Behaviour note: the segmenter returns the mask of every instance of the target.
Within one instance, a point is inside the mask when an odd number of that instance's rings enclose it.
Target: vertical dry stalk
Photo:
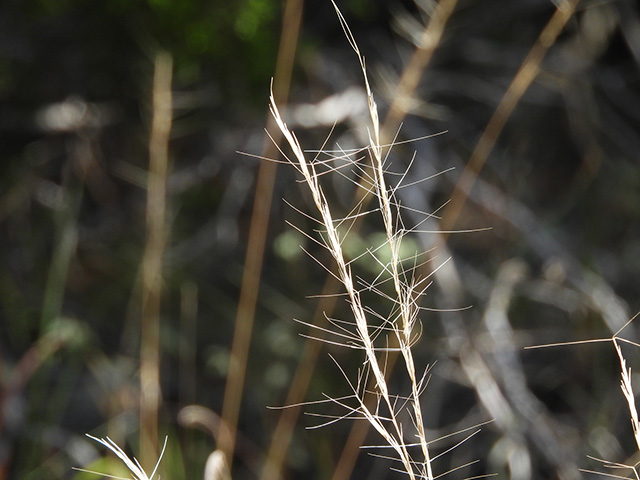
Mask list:
[[[542,61],[573,14],[580,0],[565,0],[559,6],[540,34],[536,42],[527,55],[495,110],[488,124],[474,149],[468,162],[463,171],[452,195],[449,208],[441,223],[441,229],[445,232],[451,230],[455,224],[466,200],[467,194],[475,182],[476,177],[482,169],[513,111],[526,91],[538,75]]]
[[[441,0],[421,35],[421,41],[400,77],[393,100],[381,130],[381,137],[385,142],[389,135],[384,132],[395,132],[407,112],[405,108],[418,83],[421,76],[431,59],[443,35],[445,26],[459,0]],[[266,480],[278,478],[292,435],[292,427],[298,414],[298,409],[288,409],[281,414],[272,438],[265,466],[260,480]],[[314,367],[320,350],[319,343],[308,340],[301,360],[298,365],[285,404],[299,404],[303,398],[311,378],[309,373]],[[355,423],[345,445],[333,478],[350,478],[355,458],[368,429],[364,423]],[[335,291],[335,279],[328,275],[314,318],[322,318],[323,314],[330,314],[334,309],[337,297],[325,296]],[[394,361],[393,351],[387,361],[388,368]]]
[[[370,179],[370,192],[376,195],[383,221],[391,257],[387,264],[381,264],[382,273],[390,275],[396,295],[391,300],[395,306],[391,317],[383,320],[384,329],[392,331],[398,342],[412,387],[411,398],[404,400],[389,391],[385,377],[385,366],[378,361],[377,351],[382,349],[374,345],[377,334],[367,317],[375,314],[364,305],[350,264],[343,253],[341,236],[338,228],[346,219],[335,219],[320,183],[321,174],[317,168],[328,165],[324,162],[308,161],[294,133],[290,131],[282,118],[272,93],[270,110],[279,129],[291,148],[295,158],[288,160],[304,177],[320,216],[319,222],[324,228],[321,242],[331,254],[337,268],[336,276],[345,288],[354,319],[354,331],[345,332],[344,328],[340,334],[348,339],[345,345],[361,349],[365,355],[364,368],[367,373],[359,375],[357,384],[350,383],[357,404],[355,408],[347,407],[351,414],[356,413],[364,417],[396,453],[405,473],[412,479],[419,478],[433,479],[431,460],[424,429],[419,397],[423,387],[423,378],[418,378],[411,351],[413,332],[419,310],[416,300],[423,292],[418,289],[421,282],[407,281],[399,251],[405,230],[398,227],[401,223],[398,212],[392,212],[398,207],[386,182],[377,106],[370,88],[364,59],[350,30],[338,7],[333,3],[346,37],[356,53],[361,66],[368,98],[371,121],[368,150],[371,162],[371,174],[364,173],[364,167],[356,166],[356,161],[345,155],[340,159],[350,161]],[[409,407],[414,428],[413,437],[422,450],[422,461],[413,460],[404,437],[411,434],[410,429],[400,421],[399,414],[407,403]],[[366,392],[363,387],[368,372],[374,377],[377,405],[372,410],[365,401]],[[389,416],[381,415],[379,410],[383,405]],[[336,404],[343,405],[340,399],[332,399]]]
[[[408,107],[411,103],[411,97],[416,88],[436,49],[440,43],[449,19],[457,6],[458,0],[441,0],[435,7],[434,11],[420,36],[420,42],[403,72],[399,80],[383,126],[383,139],[386,140],[390,135],[394,135],[403,118],[408,112]]]
[[[153,81],[152,120],[149,148],[149,172],[148,176],[146,221],[147,237],[142,262],[142,290],[140,372],[140,443],[141,459],[144,464],[157,457],[158,445],[158,412],[161,400],[159,365],[160,359],[159,333],[160,329],[160,306],[162,286],[162,269],[166,238],[166,183],[168,172],[168,148],[172,119],[172,56],[165,52],[161,52],[156,55]]]
[[[459,0],[441,0],[437,5],[422,33],[416,49],[398,81],[389,111],[381,128],[380,136],[385,143],[390,134],[396,131],[407,111],[407,104],[441,40],[447,23]],[[292,435],[292,428],[298,415],[299,409],[287,409],[281,414],[273,434],[261,480],[279,479],[282,466]],[[314,367],[320,350],[320,344],[307,339],[304,352],[296,370],[285,404],[292,405],[302,402],[311,378],[310,373]],[[368,430],[367,423],[354,423],[333,476],[334,480],[350,478],[353,470],[354,460]],[[336,303],[336,297],[330,295],[335,289],[335,278],[329,275],[324,286],[313,319],[323,319],[323,315],[330,315]],[[397,351],[389,352],[386,362],[387,374],[392,370]],[[357,191],[354,203],[358,201],[360,193],[367,189]],[[278,84],[278,69],[276,71],[274,84]],[[370,200],[368,195],[362,205]],[[357,224],[352,228],[357,230]]]
[[[333,2],[344,30],[350,42],[360,61],[366,87],[373,132],[373,136],[370,136],[370,151],[374,174],[374,179],[378,201],[384,224],[387,240],[391,253],[391,259],[389,263],[395,291],[397,296],[396,300],[400,311],[399,325],[395,324],[393,330],[396,335],[405,364],[412,386],[412,405],[415,418],[415,425],[422,450],[427,479],[433,478],[430,457],[425,436],[422,413],[419,399],[421,386],[416,374],[411,348],[413,327],[416,323],[419,310],[416,303],[416,297],[420,296],[414,290],[414,284],[404,283],[401,263],[400,250],[403,232],[397,230],[395,220],[391,210],[392,200],[389,195],[389,190],[386,184],[383,165],[384,161],[380,138],[380,128],[377,107],[368,81],[364,58],[361,54],[345,20]],[[390,401],[386,390],[384,374],[380,369],[379,373],[374,369],[374,373],[386,402]],[[368,327],[364,318],[362,335],[368,337]],[[375,353],[372,349],[370,361],[374,367]],[[395,418],[392,418],[395,427],[401,436],[403,430],[395,424]],[[392,412],[394,407],[388,402],[389,407]],[[357,316],[357,320],[362,320]]]
[[[281,471],[293,437],[293,432],[300,409],[286,409],[280,415],[276,426],[271,435],[271,440],[263,469],[260,476],[260,480],[274,480],[282,478]],[[312,373],[315,367],[321,350],[321,343],[307,338],[287,394],[285,405],[300,404],[304,399],[313,377]],[[322,291],[322,295],[313,315],[314,323],[317,318],[318,322],[324,319],[323,315],[334,310],[337,302],[337,296],[329,295],[337,290],[337,280],[332,276],[328,274]]]
[[[222,410],[222,422],[218,446],[224,453],[230,468],[233,463],[238,418],[240,411],[254,318],[258,294],[272,199],[272,195],[276,172],[276,165],[269,162],[262,162],[259,170],[253,208],[239,302],[235,322],[235,326]],[[302,0],[287,0],[283,14],[283,28],[278,55],[276,77],[277,94],[279,101],[285,101],[288,93],[302,15]],[[275,147],[270,143],[266,143],[263,154],[269,156],[276,154]]]
[[[458,0],[440,0],[436,5],[428,21],[419,37],[420,41],[416,43],[416,48],[400,77],[398,83],[392,91],[389,109],[380,130],[380,137],[385,144],[395,135],[404,118],[409,111],[408,107],[411,103],[411,98],[441,41],[448,23],[458,4]],[[333,476],[334,480],[349,479],[354,466],[357,451],[364,440],[368,429],[365,423],[354,423]],[[393,370],[396,352],[390,352],[387,361],[388,373]],[[367,196],[363,202],[369,201]]]
[[[343,253],[342,242],[336,227],[340,220],[334,220],[329,204],[319,183],[319,176],[314,164],[308,162],[295,136],[284,123],[273,97],[271,95],[271,109],[278,125],[293,151],[297,161],[296,166],[307,182],[315,204],[321,216],[321,222],[326,229],[326,246],[333,258],[338,269],[338,276],[347,293],[354,318],[357,337],[351,339],[359,343],[366,356],[366,364],[375,378],[377,392],[391,414],[389,418],[392,427],[387,427],[384,421],[376,412],[369,409],[360,393],[360,385],[352,387],[359,403],[358,411],[368,420],[371,425],[389,444],[396,452],[410,478],[415,479],[414,462],[409,455],[404,439],[403,428],[395,414],[396,399],[388,390],[383,368],[379,363],[376,354],[376,348],[370,335],[366,309],[361,300],[360,291],[356,288],[351,268]],[[433,479],[429,458],[426,439],[422,437],[420,441],[426,454],[424,465],[427,471],[426,478]],[[394,330],[398,338],[403,338],[404,327],[395,326]],[[415,385],[414,392],[419,391],[419,386]],[[414,402],[419,408],[419,402]]]

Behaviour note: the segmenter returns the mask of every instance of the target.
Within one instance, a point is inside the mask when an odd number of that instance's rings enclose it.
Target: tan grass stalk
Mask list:
[[[420,40],[406,67],[403,71],[395,90],[389,110],[385,118],[383,128],[383,139],[388,138],[389,133],[394,134],[408,112],[407,105],[411,104],[410,100],[419,83],[421,77],[431,60],[436,49],[440,43],[446,26],[458,3],[458,0],[442,0],[437,3],[431,16],[420,36]]]
[[[250,344],[257,301],[272,200],[272,195],[276,172],[276,163],[262,162],[259,169],[253,207],[246,255],[233,339],[222,410],[223,425],[220,431],[219,447],[225,454],[228,464],[232,466],[237,432],[237,426],[244,386]],[[278,54],[275,82],[276,95],[279,101],[285,102],[288,94],[302,15],[302,0],[287,0],[283,14],[283,27]],[[268,157],[275,156],[277,142],[272,143],[265,141],[263,156]],[[284,456],[276,451],[280,447],[271,447],[267,462],[274,460],[279,464]],[[269,468],[279,469],[278,465]]]
[[[450,206],[445,215],[441,226],[444,231],[452,230],[460,214],[469,192],[494,147],[508,120],[522,97],[539,73],[541,64],[548,51],[555,42],[569,20],[573,15],[580,0],[562,0],[557,2],[558,8],[540,34],[536,42],[523,61],[520,67],[500,101],[472,153],[452,195]]]
[[[166,239],[166,186],[169,164],[168,144],[172,121],[172,94],[171,90],[173,61],[171,55],[165,52],[156,54],[153,84],[152,118],[151,133],[149,143],[149,172],[148,176],[146,221],[147,235],[142,262],[142,290],[140,372],[140,448],[142,462],[148,462],[157,456],[158,446],[158,412],[161,400],[159,365],[160,359],[160,309],[162,285],[162,270]]]
[[[423,387],[423,378],[418,378],[412,356],[413,328],[416,324],[419,309],[416,301],[423,291],[420,282],[406,281],[406,273],[401,265],[400,248],[404,232],[400,227],[399,212],[393,213],[398,207],[394,206],[393,193],[386,184],[378,111],[367,76],[365,61],[349,28],[335,2],[334,7],[349,42],[356,53],[362,69],[368,99],[371,122],[368,150],[371,162],[370,191],[376,195],[383,221],[391,256],[388,264],[380,264],[384,274],[388,273],[393,283],[396,296],[393,301],[397,308],[396,316],[385,320],[385,327],[392,331],[396,338],[412,385],[411,399],[405,399],[410,405],[415,437],[422,452],[423,460],[417,463],[409,454],[405,436],[409,428],[401,423],[398,417],[398,405],[400,397],[389,392],[385,377],[385,366],[378,361],[377,354],[379,348],[374,345],[376,332],[372,334],[368,316],[373,314],[363,304],[351,267],[342,250],[343,239],[337,228],[347,219],[335,219],[321,185],[319,167],[326,166],[324,162],[308,161],[294,133],[289,130],[281,115],[273,95],[270,99],[272,114],[280,131],[289,144],[294,156],[290,161],[305,179],[320,217],[319,221],[325,228],[321,241],[330,253],[337,268],[336,276],[344,286],[354,319],[354,331],[341,333],[351,347],[363,350],[365,355],[365,371],[361,372],[355,384],[348,380],[357,403],[356,408],[348,407],[339,399],[329,399],[347,409],[347,417],[354,413],[363,416],[396,453],[405,473],[411,478],[434,478],[424,429],[419,397]],[[375,394],[379,402],[385,405],[389,414],[386,418],[379,415],[377,406],[373,411],[364,400],[363,386],[369,373],[375,378]],[[356,218],[361,214],[356,213],[350,218]]]
[[[459,0],[440,0],[436,5],[428,21],[420,35],[416,48],[401,75],[390,99],[390,106],[381,128],[381,138],[386,143],[397,131],[408,111],[407,105],[411,104],[411,98],[443,37],[445,28],[457,6]],[[333,476],[333,480],[338,480],[350,478],[350,474],[355,464],[356,452],[364,440],[368,430],[366,422],[355,422],[350,433]],[[387,361],[387,374],[394,369],[396,352],[390,352]],[[365,198],[362,203],[364,208],[369,198]]]
[[[266,461],[260,476],[260,480],[275,480],[281,478],[281,472],[293,435],[293,430],[301,408],[283,408],[271,437],[272,439],[267,454]],[[300,404],[304,399],[312,378],[311,373],[315,367],[321,350],[321,343],[307,339],[295,372],[284,405]],[[336,291],[338,287],[336,279],[328,274],[322,291],[325,295],[320,298],[313,316],[314,322],[323,320],[323,313],[334,311],[337,298],[328,294]]]
[[[352,340],[357,342],[366,355],[366,364],[375,378],[377,393],[392,414],[388,419],[392,426],[387,427],[383,419],[368,407],[361,394],[361,383],[350,385],[359,404],[358,410],[370,424],[388,443],[396,452],[410,478],[423,477],[433,479],[427,445],[423,429],[419,426],[418,434],[425,458],[423,463],[426,472],[416,473],[414,463],[409,454],[405,443],[403,427],[396,416],[395,398],[388,390],[383,367],[379,364],[372,338],[369,333],[370,326],[367,320],[367,314],[354,280],[350,265],[345,259],[342,248],[342,240],[338,232],[329,204],[319,183],[319,176],[314,164],[308,162],[296,136],[286,127],[272,95],[271,100],[271,110],[278,125],[294,153],[296,166],[307,182],[315,204],[321,216],[321,220],[326,229],[326,246],[335,261],[338,271],[337,275],[346,290],[355,322],[355,334]],[[394,331],[399,339],[404,339],[408,331],[410,339],[410,327],[413,323],[410,316],[408,322],[404,317],[402,326],[394,326]],[[423,420],[419,407],[419,402],[414,402],[416,419]],[[414,374],[412,380],[414,393],[418,393],[420,388]],[[400,306],[404,313],[412,310],[413,304]],[[409,350],[409,342],[403,342],[401,348]],[[403,351],[406,359],[411,359],[410,354]],[[412,374],[416,368],[407,367]],[[400,276],[396,269],[392,268],[394,274]]]
[[[459,0],[440,0],[420,36],[421,40],[404,70],[394,90],[396,94],[392,95],[392,102],[381,130],[383,139],[390,137],[383,132],[395,132],[407,112],[405,107],[442,38],[445,27]],[[292,432],[299,410],[292,408],[283,410],[273,434],[261,480],[267,480],[279,478],[285,456],[292,437]],[[285,403],[289,405],[301,403],[311,379],[310,373],[315,366],[320,350],[320,344],[309,340],[305,344],[304,351],[293,378]],[[332,480],[337,480],[350,478],[358,451],[368,430],[367,424],[363,422],[355,422],[343,449]],[[336,298],[328,295],[335,290],[335,279],[330,274],[327,278],[313,319],[322,319],[323,312],[330,315],[336,305]],[[390,352],[387,361],[387,373],[392,370],[395,362],[395,352]],[[359,199],[360,191],[358,191],[354,203]],[[370,196],[363,201],[369,201]]]

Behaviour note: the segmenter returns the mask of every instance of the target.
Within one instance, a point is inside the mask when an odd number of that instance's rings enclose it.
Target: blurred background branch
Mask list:
[[[173,115],[172,96],[172,81],[173,59],[167,52],[158,52],[155,58],[152,97],[152,116],[149,146],[149,168],[147,186],[146,219],[146,242],[141,264],[142,276],[141,338],[140,353],[140,439],[141,461],[149,464],[158,458],[159,452],[158,414],[162,399],[160,380],[160,358],[161,302],[164,276],[163,272],[164,258],[167,239],[167,201],[166,184],[169,172],[169,142]]]

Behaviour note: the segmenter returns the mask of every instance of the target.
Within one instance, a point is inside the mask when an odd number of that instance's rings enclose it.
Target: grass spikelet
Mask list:
[[[630,414],[630,418],[638,451],[640,451],[640,424],[638,419],[638,415],[635,403],[635,398],[632,385],[631,376],[631,368],[627,368],[625,359],[622,353],[621,348],[616,338],[614,338],[613,341],[621,366],[621,388],[627,402]]]
[[[305,151],[294,132],[287,126],[272,93],[270,97],[270,109],[276,124],[292,151],[290,158],[281,151],[288,163],[299,172],[308,188],[319,217],[315,220],[323,227],[318,239],[302,232],[329,252],[335,264],[333,268],[323,265],[325,269],[336,277],[344,288],[353,319],[349,321],[327,318],[331,328],[313,327],[333,335],[336,340],[322,340],[328,343],[359,349],[364,353],[363,365],[355,381],[336,363],[349,385],[353,395],[339,398],[327,397],[326,402],[341,406],[347,411],[343,416],[329,417],[323,426],[348,418],[366,419],[396,454],[395,458],[403,467],[394,469],[405,473],[410,478],[433,479],[432,459],[424,426],[420,397],[426,387],[428,368],[422,375],[417,372],[411,348],[421,334],[419,301],[429,285],[429,278],[418,278],[419,255],[403,258],[401,249],[403,238],[419,226],[406,228],[401,217],[402,207],[394,195],[407,174],[397,174],[401,179],[391,186],[386,177],[391,174],[386,163],[391,145],[383,145],[381,141],[378,108],[368,80],[365,60],[345,19],[336,4],[331,0],[346,37],[357,56],[362,72],[369,106],[370,120],[367,147],[351,151],[331,150]],[[342,246],[356,220],[376,213],[380,215],[385,239],[383,244],[363,252],[361,256],[369,255],[379,267],[379,273],[371,282],[355,275],[352,269],[353,260],[348,261]],[[358,197],[362,200],[346,215],[339,217],[335,215],[323,189],[321,179],[327,174],[339,174],[364,191]],[[410,395],[404,396],[390,392],[385,376],[386,364],[385,356],[392,351],[400,353],[411,388]],[[381,315],[365,305],[361,294],[364,290],[378,294],[392,304],[389,315]],[[373,194],[377,202],[376,208],[364,209],[364,199]],[[351,167],[355,180],[344,173],[344,165]],[[406,413],[411,421],[402,423],[400,413]],[[394,338],[395,347],[390,347],[389,335]],[[378,254],[383,247],[389,254],[385,256]],[[309,152],[315,152],[315,158],[307,158]],[[434,215],[423,212],[425,219]],[[419,453],[411,454],[417,446]]]
[[[621,343],[625,343],[636,347],[640,347],[638,343],[625,338],[621,336],[623,330],[633,322],[640,314],[637,313],[609,338],[603,338],[532,346],[528,349],[587,344],[593,343],[612,342],[620,363],[621,377],[620,386],[628,406],[629,414],[635,441],[639,453],[640,451],[640,422],[635,402],[635,396],[632,383],[631,368],[627,367],[627,363],[621,348]],[[603,467],[612,470],[622,471],[630,469],[633,473],[633,478],[640,480],[640,472],[638,468],[640,464],[629,465],[599,458],[587,456],[592,460],[602,463]],[[592,470],[585,469],[581,469],[582,472],[613,478],[618,478],[625,479],[630,477],[609,473],[604,473]]]
[[[131,473],[133,480],[153,480],[154,475],[156,473],[165,451],[167,443],[167,437],[165,437],[164,444],[156,464],[150,475],[147,475],[143,468],[135,457],[129,458],[125,452],[114,441],[108,437],[104,438],[98,438],[87,434],[87,437],[101,444],[109,449],[118,457]],[[99,475],[105,477],[122,480],[130,480],[125,478],[114,476],[107,474],[79,468],[74,468],[74,470]]]

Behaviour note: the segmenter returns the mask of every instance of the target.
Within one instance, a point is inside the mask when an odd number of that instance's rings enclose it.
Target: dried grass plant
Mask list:
[[[326,249],[333,260],[333,266],[323,265],[326,270],[337,278],[344,288],[352,316],[350,321],[327,318],[330,326],[306,325],[321,330],[331,338],[322,341],[362,351],[364,356],[363,364],[355,379],[338,365],[352,392],[348,397],[329,397],[324,401],[344,407],[346,413],[338,417],[329,417],[323,426],[348,418],[365,419],[395,453],[394,459],[402,466],[394,469],[403,472],[411,479],[422,478],[431,480],[440,476],[435,474],[432,465],[434,458],[430,450],[431,440],[426,435],[420,398],[428,383],[428,367],[420,372],[414,361],[412,348],[420,336],[420,300],[430,285],[430,275],[420,277],[415,274],[421,261],[420,254],[402,258],[401,251],[403,239],[420,228],[421,223],[407,228],[402,219],[402,212],[406,207],[400,204],[395,192],[404,186],[405,171],[395,185],[390,185],[386,177],[392,175],[387,166],[388,152],[393,145],[384,145],[381,140],[378,108],[368,80],[365,60],[345,19],[336,4],[332,2],[346,36],[358,59],[363,75],[370,115],[369,142],[366,147],[350,151],[326,149],[327,143],[310,159],[284,120],[273,95],[269,98],[271,113],[294,155],[283,157],[303,176],[320,218],[313,218],[320,226],[318,238],[300,230],[303,234]],[[344,242],[356,221],[374,214],[380,215],[385,235],[384,243],[362,252],[356,259],[349,260],[343,249]],[[324,192],[322,181],[326,174],[342,176],[364,191],[358,204],[346,215],[338,217]],[[391,392],[386,377],[386,356],[393,351],[400,352],[411,390],[408,395]],[[355,276],[352,266],[355,260],[367,256],[380,267],[378,275],[371,281]],[[364,291],[377,293],[391,304],[390,315],[382,315],[365,304],[362,297]],[[375,208],[365,210],[364,199],[372,194],[378,202]],[[432,217],[432,213],[420,212],[425,220]],[[371,376],[373,391],[366,389]],[[372,408],[369,402],[370,396],[375,399]]]
[[[421,398],[428,388],[430,365],[418,365],[413,349],[423,333],[421,315],[425,310],[421,301],[444,262],[404,250],[405,240],[413,234],[423,234],[425,221],[435,218],[437,212],[425,212],[400,202],[399,190],[416,184],[408,175],[413,159],[406,170],[396,173],[390,163],[389,153],[397,141],[388,139],[390,130],[396,130],[405,111],[401,108],[418,81],[408,75],[401,84],[403,93],[387,118],[392,128],[381,126],[379,111],[369,81],[364,57],[342,13],[331,0],[347,40],[356,54],[362,73],[368,104],[369,124],[367,146],[356,149],[330,147],[331,132],[320,150],[305,150],[285,120],[284,95],[272,87],[270,111],[278,131],[272,134],[273,146],[278,146],[280,136],[285,139],[292,153],[283,155],[286,163],[297,170],[310,194],[316,214],[310,215],[293,205],[295,210],[319,225],[313,234],[301,228],[300,232],[327,251],[333,263],[326,263],[318,255],[308,252],[342,287],[351,315],[349,320],[334,318],[331,312],[324,316],[328,326],[298,320],[319,335],[306,335],[310,339],[359,352],[362,360],[356,372],[334,359],[350,390],[347,396],[328,395],[324,400],[293,405],[338,407],[342,413],[311,413],[323,421],[315,428],[353,419],[370,425],[385,443],[369,447],[393,453],[377,455],[395,462],[393,469],[413,479],[437,479],[467,467],[469,463],[438,469],[436,461],[478,433],[480,425],[474,425],[447,436],[459,435],[460,439],[442,448],[437,443],[440,439],[425,429],[425,414]],[[480,141],[454,195],[453,207],[440,223],[439,235],[444,238],[455,223],[461,206],[515,106],[536,76],[542,59],[574,12],[578,1],[570,1],[558,10],[523,63]],[[218,448],[207,463],[206,479],[231,478],[228,465],[232,463],[245,367],[238,374],[229,376]],[[486,411],[493,413],[489,405],[497,405],[512,416],[511,423],[516,424],[516,414],[525,415],[510,409],[488,367],[479,374],[479,367],[485,367],[480,354],[469,341],[460,351],[460,362]],[[559,344],[568,345],[612,341],[620,363],[622,392],[627,403],[635,441],[640,452],[640,429],[631,374],[620,344],[640,345],[620,336],[624,326],[610,338]],[[246,363],[254,304],[258,295],[257,284],[247,282],[236,324],[238,350],[233,354]],[[384,241],[363,250],[359,255],[347,254],[345,245],[364,219],[380,225],[384,233]],[[350,183],[358,200],[351,210],[342,213],[332,201],[326,187],[335,177]],[[135,480],[152,480],[163,454],[149,477],[135,459],[131,459],[112,440],[90,437],[111,450],[130,471]],[[583,469],[585,473],[615,478],[640,478],[638,463],[621,463],[590,457],[611,471],[606,473]],[[279,478],[288,441],[282,441],[282,434],[274,434],[275,453],[267,454],[262,478]],[[507,279],[497,282],[491,307],[506,319],[506,310],[515,280],[506,274]],[[407,390],[396,390],[388,377],[397,358],[403,364]],[[259,248],[249,248],[256,264],[260,265],[266,226],[260,226]],[[378,268],[372,277],[361,276],[357,264],[364,259]],[[457,1],[442,1],[443,14],[439,24],[442,28]],[[424,43],[425,55],[415,68],[420,72],[429,60],[433,45]],[[149,401],[149,414],[142,426],[157,424],[156,407]],[[367,301],[376,295],[388,305],[385,312]],[[273,182],[275,163],[265,163],[271,170],[265,182]],[[502,403],[489,401],[487,392],[496,392]],[[514,478],[531,478],[528,455],[527,470]],[[499,418],[497,422],[507,439],[511,424],[500,426]],[[154,436],[141,437],[141,452],[145,439],[153,446]],[[267,222],[269,209],[261,204],[263,220]],[[402,216],[411,212],[412,224],[408,225]],[[505,340],[514,352],[516,347],[514,338]],[[563,465],[578,474],[572,463]],[[148,463],[149,453],[143,453],[143,463]],[[256,195],[257,206],[265,195]],[[150,370],[149,379],[158,374]]]
[[[640,422],[636,406],[636,402],[632,379],[631,368],[627,367],[627,362],[620,345],[625,344],[635,347],[640,347],[640,343],[633,341],[622,336],[622,333],[640,314],[639,312],[609,338],[603,338],[565,342],[527,347],[529,349],[566,346],[572,346],[599,343],[612,343],[616,352],[620,365],[621,378],[620,387],[629,411],[629,416],[634,438],[638,449],[636,453],[640,453]],[[581,472],[612,478],[624,479],[633,478],[640,480],[640,462],[636,462],[632,464],[622,463],[600,458],[589,456],[590,459],[602,464],[603,467],[610,470],[610,472],[603,472],[587,469],[580,469]],[[630,472],[633,476],[611,473],[616,471],[619,472]]]
[[[165,451],[167,443],[167,438],[165,437],[163,446],[156,463],[150,475],[148,475],[135,457],[131,458],[111,439],[109,437],[103,438],[98,438],[87,434],[87,437],[99,443],[107,448],[119,458],[131,474],[134,480],[152,480],[157,471]],[[74,470],[98,475],[109,478],[118,479],[122,479],[122,477],[115,476],[107,474],[79,468],[74,468]]]

